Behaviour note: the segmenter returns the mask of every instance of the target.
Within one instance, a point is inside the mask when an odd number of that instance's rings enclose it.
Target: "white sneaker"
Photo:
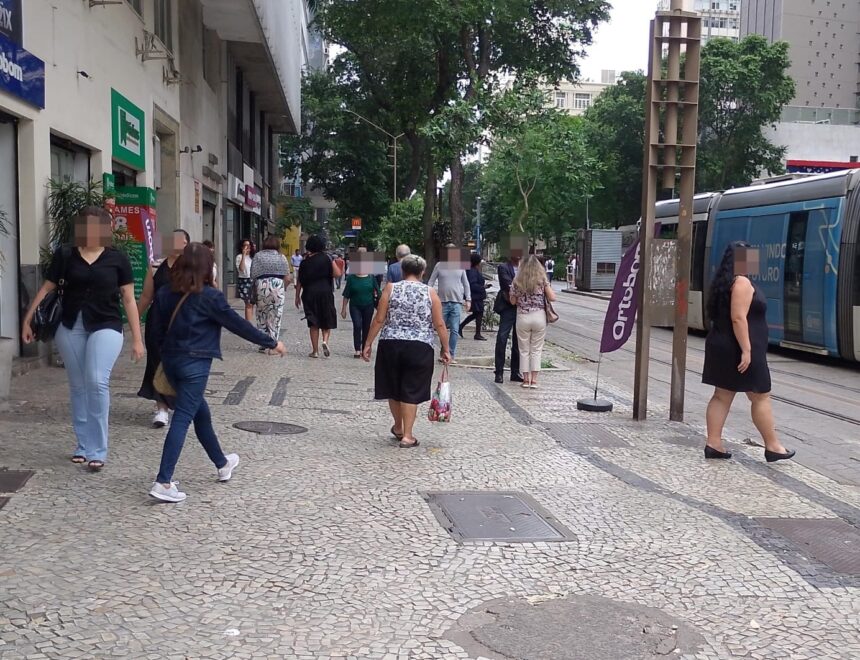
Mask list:
[[[155,482],[150,491],[150,496],[163,501],[176,503],[184,501],[187,497],[186,493],[179,491],[175,482],[171,482],[168,488],[162,484]]]
[[[218,469],[218,481],[223,482],[229,481],[232,477],[232,473],[238,465],[240,460],[238,454],[229,454],[224,457],[227,459],[227,464],[223,467]]]
[[[158,410],[155,414],[153,418],[152,424],[153,428],[162,428],[168,425],[169,421],[169,415],[168,411],[164,410]]]

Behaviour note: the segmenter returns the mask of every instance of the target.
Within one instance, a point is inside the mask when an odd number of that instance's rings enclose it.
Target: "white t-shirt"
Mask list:
[[[252,258],[249,256],[243,259],[245,255],[239,254],[236,258],[236,268],[239,278],[250,278],[251,270]]]

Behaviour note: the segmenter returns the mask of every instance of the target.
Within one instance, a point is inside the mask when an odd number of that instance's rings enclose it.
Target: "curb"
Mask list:
[[[597,299],[609,301],[611,296],[600,293],[597,293],[586,291],[577,290],[561,289],[560,292],[565,293],[572,295],[577,295]]]

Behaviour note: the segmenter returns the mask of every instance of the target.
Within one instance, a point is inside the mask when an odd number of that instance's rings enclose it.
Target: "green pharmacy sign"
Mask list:
[[[143,110],[132,103],[117,91],[111,89],[112,142],[112,155],[113,159],[139,171],[145,170],[145,114]]]

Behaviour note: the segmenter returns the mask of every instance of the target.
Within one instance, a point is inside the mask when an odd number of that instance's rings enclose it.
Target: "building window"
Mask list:
[[[614,275],[616,272],[616,264],[613,262],[598,262],[596,265],[596,274],[601,275]]]
[[[172,32],[172,7],[171,0],[155,0],[155,9],[154,16],[155,34],[169,51],[173,51]]]
[[[576,93],[574,96],[574,108],[583,110],[589,108],[591,104],[592,100],[592,95],[585,93]]]
[[[566,93],[558,90],[555,94],[555,104],[556,108],[564,108],[566,104]]]

